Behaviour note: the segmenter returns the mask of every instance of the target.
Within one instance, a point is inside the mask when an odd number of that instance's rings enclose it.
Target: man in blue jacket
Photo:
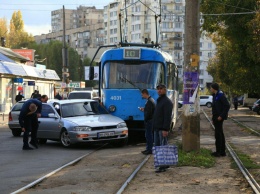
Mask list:
[[[213,83],[210,89],[213,95],[212,114],[212,118],[213,124],[215,128],[215,140],[216,152],[214,152],[213,151],[212,156],[217,157],[221,157],[226,156],[225,147],[225,138],[223,130],[223,124],[224,120],[227,120],[228,116],[228,112],[230,108],[230,105],[225,95],[222,91],[219,90],[219,86],[217,83]]]
[[[153,118],[154,139],[154,145],[156,146],[167,145],[167,138],[171,125],[173,104],[169,98],[166,95],[167,90],[165,85],[160,83],[157,87],[157,92],[159,96],[157,100],[157,102],[154,113]],[[160,167],[155,171],[158,172],[162,172],[166,171],[166,167]]]
[[[42,103],[42,102],[46,102],[49,100],[48,99],[47,95],[42,95],[40,99],[41,100],[35,99],[30,99],[25,102],[22,107],[20,112],[19,119],[19,123],[21,127],[23,132],[24,132],[23,137],[23,150],[30,150],[34,149],[30,147],[28,143],[29,138],[29,134],[31,131],[31,140],[29,143],[34,147],[37,149],[38,147],[37,135],[38,125],[38,117],[41,117]]]

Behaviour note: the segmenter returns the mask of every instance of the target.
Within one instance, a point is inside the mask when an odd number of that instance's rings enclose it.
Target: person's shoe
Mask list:
[[[157,173],[165,172],[166,170],[166,168],[162,167],[160,167],[154,171]]]
[[[225,157],[226,155],[226,153],[221,153],[220,155],[221,157]]]
[[[148,155],[152,154],[152,151],[146,150],[147,151],[143,152],[144,155]]]
[[[221,153],[215,152],[211,153],[211,156],[218,157],[222,156],[219,154]]]
[[[29,142],[34,148],[38,149],[38,145],[36,143],[30,142]]]
[[[143,151],[140,152],[143,153],[147,152],[147,150],[143,150]]]
[[[29,147],[23,147],[23,150],[33,150],[33,148]]]

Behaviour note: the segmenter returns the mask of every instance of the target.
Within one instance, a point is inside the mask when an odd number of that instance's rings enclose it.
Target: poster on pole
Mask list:
[[[184,86],[183,91],[184,89],[183,96],[183,104],[194,104],[194,102],[196,98],[198,92],[199,84],[199,76],[198,72],[184,72],[184,78],[183,76]]]

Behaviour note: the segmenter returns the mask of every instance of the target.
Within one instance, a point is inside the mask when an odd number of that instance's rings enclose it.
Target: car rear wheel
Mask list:
[[[209,109],[210,108],[212,107],[212,103],[208,102],[207,101],[206,105]]]
[[[71,141],[68,133],[65,129],[63,130],[62,131],[60,137],[60,141],[63,146],[66,147],[70,147],[71,145]]]
[[[12,129],[12,132],[13,136],[17,137],[21,136],[22,131],[20,130],[22,129]]]

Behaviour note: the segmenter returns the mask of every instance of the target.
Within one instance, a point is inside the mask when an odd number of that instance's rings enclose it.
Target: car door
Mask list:
[[[200,105],[206,105],[208,98],[207,96],[200,96]]]
[[[60,128],[59,126],[60,118],[59,114],[55,111],[54,107],[50,104],[42,104],[41,118],[39,118],[39,127],[37,136],[38,138],[51,139],[59,139],[60,133]],[[51,112],[52,113],[56,116],[55,118],[51,118],[48,116]]]

